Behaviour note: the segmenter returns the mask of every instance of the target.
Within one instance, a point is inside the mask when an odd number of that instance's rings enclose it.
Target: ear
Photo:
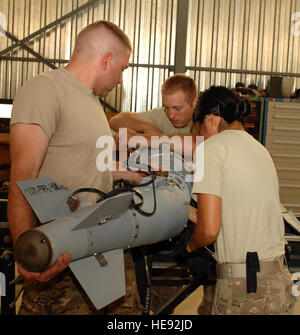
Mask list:
[[[220,125],[221,119],[220,117],[213,114],[210,115],[211,119],[211,123],[214,128],[218,129],[219,125]]]
[[[192,107],[194,110],[196,106],[198,101],[198,97],[197,96],[193,98],[192,103]]]
[[[112,53],[105,53],[100,59],[100,66],[103,71],[107,71],[109,68],[111,64],[112,60]]]
[[[216,134],[219,132],[218,130],[221,119],[221,118],[217,116],[212,114],[207,114],[204,120],[204,125],[206,130],[209,135],[208,137]]]

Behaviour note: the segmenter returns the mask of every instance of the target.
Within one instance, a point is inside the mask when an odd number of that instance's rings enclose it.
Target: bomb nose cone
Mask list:
[[[37,230],[28,230],[20,235],[16,243],[16,258],[19,264],[26,270],[30,272],[41,272],[45,270],[49,265],[51,261],[52,256],[52,252],[50,243],[46,236],[41,232]]]

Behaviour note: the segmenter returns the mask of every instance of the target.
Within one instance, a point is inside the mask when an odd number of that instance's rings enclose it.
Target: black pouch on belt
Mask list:
[[[260,267],[259,260],[257,252],[247,252],[246,259],[246,275],[247,289],[247,293],[255,293],[257,290],[257,272],[261,271],[260,270]]]

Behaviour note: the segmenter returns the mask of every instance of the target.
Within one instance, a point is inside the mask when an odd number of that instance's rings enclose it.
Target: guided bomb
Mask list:
[[[191,183],[186,181],[186,171],[169,171],[168,177],[158,176],[149,176],[143,179],[138,186],[113,191],[95,204],[89,203],[70,190],[49,178],[42,178],[17,182],[18,186],[31,206],[42,225],[27,231],[20,235],[16,243],[16,259],[28,272],[41,272],[53,264],[59,256],[65,252],[69,252],[72,256],[71,269],[97,309],[101,308],[125,294],[125,283],[123,250],[128,248],[152,244],[177,236],[183,229],[188,220],[188,206],[190,199]],[[160,166],[164,166],[164,159],[159,151],[151,151],[151,157],[153,162],[153,154],[158,159]],[[172,161],[176,163],[183,160],[180,155],[172,153]],[[143,161],[146,157],[141,155],[138,162],[148,168],[148,163]],[[77,199],[79,203],[71,203]]]

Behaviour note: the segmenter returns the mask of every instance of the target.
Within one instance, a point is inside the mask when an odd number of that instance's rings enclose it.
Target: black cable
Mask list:
[[[87,188],[81,188],[72,193],[71,197],[72,196],[73,196],[79,193],[88,192],[92,193],[96,193],[102,197],[106,196],[105,195],[105,193],[95,188],[85,187]]]
[[[154,206],[153,211],[150,213],[148,213],[144,211],[140,208],[140,206],[135,208],[138,212],[144,216],[148,216],[148,217],[153,215],[155,213],[157,205],[156,198],[155,184],[155,180],[156,176],[155,177],[154,173],[151,173],[152,178],[151,183],[152,181],[153,190]],[[147,184],[149,184],[148,182]]]
[[[152,178],[150,181],[149,181],[142,184],[133,184],[128,181],[123,179],[120,179],[113,182],[114,187],[115,186],[122,185],[124,185],[120,187],[122,187],[126,186],[131,187],[142,187],[147,186],[153,182]]]
[[[127,186],[125,187],[120,187],[113,190],[105,194],[104,197],[97,200],[97,203],[103,200],[117,195],[122,193],[129,192],[133,193],[138,196],[141,200],[142,201],[138,204],[136,204],[133,202],[130,207],[136,209],[136,205],[138,207],[142,205],[143,203],[143,198],[142,194],[135,190],[131,187],[127,187]]]
[[[151,177],[152,177],[150,181],[139,185],[133,184],[125,180],[121,179],[114,182],[115,185],[122,184],[127,186],[120,187],[113,190],[105,195],[105,198],[110,198],[108,197],[114,196],[120,193],[129,192],[127,191],[132,192],[136,194],[142,201],[138,204],[137,204],[133,201],[132,205],[131,203],[131,208],[133,208],[142,215],[145,216],[151,216],[155,213],[157,205],[156,200],[155,181],[156,175],[153,173],[151,173]],[[143,203],[143,198],[141,194],[132,188],[146,186],[152,183],[153,187],[154,207],[152,212],[150,213],[146,212],[140,208]],[[97,202],[98,202],[104,199],[99,199]]]
[[[129,192],[134,193],[141,201],[137,204],[133,199],[130,208],[134,209],[142,215],[145,216],[151,216],[155,213],[157,205],[156,201],[155,180],[156,176],[152,171],[151,176],[151,180],[142,184],[137,185],[129,182],[123,179],[118,180],[113,183],[113,187],[118,187],[107,193],[105,193],[95,188],[91,188],[87,187],[85,188],[81,188],[72,193],[71,197],[79,193],[88,192],[97,193],[101,197],[95,202],[99,202],[104,200],[122,193]],[[146,186],[152,184],[153,188],[153,192],[154,204],[153,211],[150,213],[146,212],[140,208],[144,202],[143,195],[133,188]],[[117,185],[123,185],[120,187]]]

